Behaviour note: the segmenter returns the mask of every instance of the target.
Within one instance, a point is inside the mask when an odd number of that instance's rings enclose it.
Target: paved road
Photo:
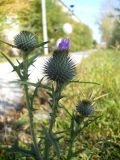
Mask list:
[[[8,62],[5,62],[0,64],[0,114],[2,114],[10,109],[18,107],[18,105],[20,102],[22,95],[23,97],[23,92],[21,87],[17,84],[11,83],[11,81],[16,81],[14,80],[18,79],[18,78],[15,72],[11,72],[12,70],[12,68]],[[30,73],[31,73],[30,77],[30,81],[33,82],[37,82],[37,80],[42,78],[43,76],[42,69],[45,63],[48,58],[44,57],[39,57],[34,64],[35,67],[30,67]],[[70,53],[71,57],[76,64],[78,64],[80,63],[82,58],[85,57],[86,57],[90,54],[87,51],[86,52],[82,52]]]

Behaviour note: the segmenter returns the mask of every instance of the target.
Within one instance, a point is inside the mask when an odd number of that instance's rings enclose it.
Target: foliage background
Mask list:
[[[120,35],[120,0],[111,0],[110,2],[107,0],[105,1],[103,1],[103,6],[100,8],[105,11],[102,14],[101,12],[100,24],[100,28],[102,35],[102,41],[106,42],[108,48],[109,47],[115,47],[120,48],[120,37],[119,39]],[[108,8],[106,7],[107,5],[108,7]]]
[[[77,85],[75,84],[70,84],[67,88],[64,94],[68,96],[64,100],[63,104],[64,103],[69,110],[73,108],[77,105],[78,100],[83,99],[89,99],[95,102],[95,110],[97,114],[102,116],[96,121],[97,122],[91,124],[86,130],[81,137],[79,141],[80,142],[82,142],[84,150],[80,156],[82,156],[81,160],[88,160],[93,153],[93,157],[91,157],[91,160],[95,159],[100,160],[112,160],[114,159],[119,160],[120,158],[120,122],[120,99],[119,101],[120,93],[119,87],[120,85],[120,71],[117,69],[120,68],[119,62],[120,60],[120,56],[119,51],[111,50],[102,50],[97,52],[96,52],[89,57],[82,61],[82,62],[79,66],[77,72],[78,73],[76,79],[78,79],[83,82],[86,81],[99,83],[100,85],[82,83]],[[61,126],[63,126],[63,122],[61,122]],[[80,143],[77,147],[81,147]],[[117,149],[115,146],[117,146],[118,145]],[[115,143],[110,143],[113,142]]]
[[[47,15],[48,37],[50,42],[49,46],[51,47],[55,46],[56,42],[59,38],[66,37],[70,37],[71,41],[71,51],[75,51],[87,49],[92,47],[92,42],[93,42],[91,29],[86,25],[81,22],[78,22],[72,19],[69,13],[64,12],[60,5],[58,5],[58,1],[54,1],[48,0],[46,1]],[[39,36],[39,40],[42,41],[42,21],[41,8],[41,4],[39,0],[25,0],[27,1],[20,0],[22,1],[16,0],[12,0],[8,1],[2,0],[3,2],[0,3],[0,21],[3,23],[0,27],[2,31],[5,27],[5,20],[6,16],[17,16],[18,21],[20,22],[20,26],[21,30],[27,30],[33,32]],[[66,35],[63,31],[62,27],[64,23],[68,23],[72,24],[73,30],[72,34],[68,35]]]

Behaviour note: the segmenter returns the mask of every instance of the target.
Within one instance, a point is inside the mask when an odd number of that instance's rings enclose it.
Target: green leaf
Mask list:
[[[52,99],[53,95],[52,93],[48,91],[47,93]]]
[[[51,88],[46,85],[39,83],[41,82],[35,83],[34,83],[22,80],[17,80],[15,81],[11,81],[11,83],[17,83],[23,85],[30,85],[36,88],[43,88],[51,91],[53,89]]]
[[[0,42],[1,42],[10,46],[14,48],[17,48],[17,46],[11,44],[2,40],[0,40]]]
[[[66,97],[67,96],[62,95],[60,96],[59,96],[58,100],[62,100],[61,99]]]
[[[52,110],[53,107],[53,104],[52,103],[48,101],[48,103]]]
[[[52,134],[48,133],[47,135],[49,135],[47,137],[53,146],[56,152],[56,154],[59,160],[60,158],[60,147],[56,140],[55,136]]]
[[[29,68],[32,64],[33,66],[33,64],[36,60],[36,59],[39,55],[40,54],[36,54],[34,55],[28,59],[26,59],[22,62],[19,62],[17,59],[18,65],[19,63],[18,67],[21,69],[23,69],[23,63],[26,63],[27,64],[27,68]]]
[[[58,136],[60,137],[56,137],[57,142],[58,141],[65,138],[63,137],[65,136]]]
[[[27,60],[28,66],[27,66],[29,69],[29,66],[33,65],[33,64],[36,60],[37,57],[41,55],[40,54],[36,54],[34,55]]]
[[[94,117],[92,116],[90,117],[94,119],[89,119],[82,124],[84,124],[82,128],[79,130],[77,131],[79,132],[83,130],[84,128],[88,127],[91,123],[95,122],[98,118],[102,117],[104,115],[101,115],[99,116]]]
[[[77,157],[77,155],[83,151],[84,151],[84,149],[80,149],[82,150],[79,150],[75,152],[74,151],[71,155],[71,158],[76,157]]]
[[[2,51],[1,53],[5,59],[9,62],[13,69],[13,71],[15,71],[18,75],[20,78],[20,79],[24,79],[23,78],[20,72],[20,68],[19,67],[14,65],[14,64]]]
[[[16,60],[20,66],[21,63],[17,58]]]
[[[16,67],[10,59],[2,52],[1,51],[2,56],[10,63],[14,70],[16,69]]]
[[[45,45],[46,44],[50,42],[48,41],[40,43],[37,47],[38,48]]]
[[[20,85],[31,85],[31,83],[26,81],[21,80],[17,79],[19,80],[11,81],[9,82],[12,83],[16,83]]]
[[[52,133],[47,132],[47,130],[42,124],[42,128],[43,130],[42,131],[44,135],[45,135],[47,139],[51,144],[52,145],[53,145],[55,151],[58,159],[60,159],[60,147],[58,143],[57,142],[56,136]]]
[[[88,82],[76,80],[73,80],[69,82],[72,83],[85,83],[92,84],[101,85],[99,83],[95,82]]]
[[[0,148],[2,149],[8,151],[6,152],[15,153],[20,153],[25,156],[29,156],[27,157],[31,156],[35,156],[34,153],[33,151],[32,153],[32,151],[21,148],[17,145],[16,144],[14,145],[10,148],[4,147],[5,148]]]
[[[66,112],[66,114],[67,112],[69,116],[72,117],[71,113],[67,110],[69,109],[64,108],[66,107],[62,105],[59,106],[64,109]]]
[[[55,135],[60,134],[66,132],[65,130],[63,131],[58,131],[53,134],[57,134]]]

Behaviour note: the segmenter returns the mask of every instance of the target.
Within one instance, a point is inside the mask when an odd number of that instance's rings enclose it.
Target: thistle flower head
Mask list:
[[[70,45],[70,41],[69,38],[66,38],[62,39],[63,40],[59,43],[58,47],[58,50],[69,50]]]
[[[93,112],[93,108],[92,103],[88,100],[84,100],[80,101],[80,103],[76,106],[76,110],[83,116],[87,116],[86,117],[91,115]]]
[[[75,66],[70,57],[66,54],[63,53],[65,52],[58,52],[58,54],[56,53],[57,54],[53,54],[53,55],[47,62],[44,67],[44,72],[48,79],[51,80],[58,82],[56,83],[61,83],[61,84],[69,82],[74,77],[75,73]]]
[[[54,51],[53,55],[47,62],[44,67],[44,72],[48,79],[50,80],[57,81],[55,82],[63,84],[69,82],[74,77],[75,73],[75,65],[68,54],[68,50],[70,46],[70,42],[68,38],[64,38],[59,44],[57,49]]]
[[[25,52],[30,51],[32,50],[38,46],[38,40],[36,36],[30,32],[26,31],[24,31],[20,32],[14,39],[14,42],[17,48],[22,50],[23,51],[27,51]]]

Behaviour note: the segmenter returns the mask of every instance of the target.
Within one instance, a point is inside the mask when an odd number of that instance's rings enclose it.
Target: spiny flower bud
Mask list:
[[[30,51],[34,49],[38,46],[38,40],[36,36],[30,32],[26,31],[23,31],[21,32],[15,37],[14,42],[17,48],[27,52],[28,51]]]
[[[51,80],[55,81],[59,83],[66,83],[72,79],[74,77],[75,73],[75,66],[70,57],[69,56],[65,56],[62,54],[57,54],[55,55],[48,60],[44,67],[44,72],[46,76],[47,76],[49,80]]]
[[[66,83],[70,81],[74,77],[75,73],[75,65],[72,61],[70,57],[68,55],[66,51],[68,48],[69,47],[68,42],[66,43],[67,42],[63,40],[60,44],[59,43],[58,49],[55,50],[52,57],[48,60],[44,67],[44,72],[46,76],[47,76],[49,80],[51,80],[55,81],[59,83]]]
[[[86,117],[91,115],[93,112],[93,108],[92,103],[88,100],[84,100],[80,101],[80,103],[76,106],[76,110],[83,116],[87,116]]]

